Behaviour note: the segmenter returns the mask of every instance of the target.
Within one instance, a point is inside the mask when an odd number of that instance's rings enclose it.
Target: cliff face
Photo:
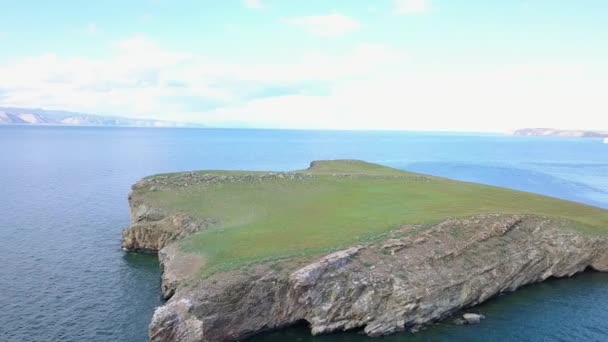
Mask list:
[[[194,274],[200,268],[202,261],[200,256],[193,254],[180,253],[178,246],[172,243],[196,232],[214,223],[214,220],[195,220],[182,213],[170,213],[155,207],[146,202],[144,198],[135,195],[135,191],[144,184],[146,180],[136,183],[133,187],[134,192],[128,197],[131,210],[131,224],[123,231],[121,245],[123,250],[133,252],[158,253],[161,269],[161,289],[163,298],[168,299],[173,295],[179,284]]]
[[[170,243],[180,239],[208,226],[214,222],[210,220],[194,220],[184,214],[177,212],[168,212],[162,209],[154,207],[142,197],[136,195],[136,191],[140,188],[146,186],[146,180],[143,180],[133,185],[133,191],[129,197],[131,224],[123,231],[121,245],[123,249],[127,251],[144,252],[157,252]]]
[[[155,312],[149,331],[151,341],[234,341],[258,332],[289,325],[302,320],[307,321],[313,334],[361,328],[367,335],[377,336],[410,329],[444,318],[460,309],[476,305],[501,292],[512,291],[523,285],[555,277],[570,276],[589,267],[601,271],[608,271],[608,241],[604,238],[581,234],[568,229],[569,223],[536,216],[485,215],[462,219],[448,220],[418,234],[417,227],[404,227],[382,242],[353,247],[324,256],[307,265],[295,265],[289,261],[270,265],[257,265],[246,270],[218,273],[193,285],[180,287],[180,282],[188,272],[178,268],[198,260],[175,262],[176,258],[184,257],[172,243],[160,251],[164,272],[163,292],[170,300]],[[126,233],[126,246],[159,247],[191,230],[189,223],[179,233],[144,237],[148,230],[140,225],[155,225],[159,220],[140,220],[141,215],[135,214],[133,228],[139,232]],[[180,225],[169,220],[176,229]]]
[[[142,203],[132,204],[131,225],[123,231],[121,246],[124,250],[142,252],[157,252],[170,243],[184,237],[201,229],[202,224],[194,221],[185,215],[179,213],[171,214],[166,213],[161,210],[154,208]]]

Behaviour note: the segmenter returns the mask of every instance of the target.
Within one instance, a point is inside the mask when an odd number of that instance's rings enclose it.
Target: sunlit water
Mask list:
[[[305,168],[313,159],[357,158],[415,171],[536,192],[608,208],[608,147],[598,139],[529,138],[492,135],[436,134],[428,133],[162,129],[26,127],[0,127],[0,341],[145,341],[147,325],[155,306],[160,305],[158,264],[153,256],[122,253],[119,247],[120,232],[128,223],[127,195],[131,184],[140,178],[153,173],[199,169],[291,170]],[[571,279],[554,281],[527,287],[518,292],[497,298],[478,308],[489,317],[478,326],[457,326],[447,323],[439,324],[415,335],[404,334],[387,337],[386,341],[537,341],[608,340],[608,274],[588,273]],[[304,326],[259,336],[258,341],[357,341],[368,339],[356,334],[309,337]]]

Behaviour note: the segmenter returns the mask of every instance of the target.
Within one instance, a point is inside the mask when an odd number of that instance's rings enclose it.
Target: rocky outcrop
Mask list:
[[[139,190],[153,191],[157,185],[157,181],[142,180],[133,186],[133,191],[129,197],[129,201],[131,209],[131,225],[123,230],[121,245],[124,251],[151,253],[158,253],[161,270],[161,291],[163,299],[169,299],[175,292],[177,288],[200,269],[203,262],[202,256],[195,254],[182,253],[176,244],[171,244],[216,222],[212,219],[204,220],[195,220],[182,213],[170,213],[154,207],[141,196]]]
[[[134,216],[131,225],[123,231],[121,245],[124,250],[142,252],[157,252],[170,243],[193,233],[203,228],[206,224],[194,220],[183,214],[166,214],[159,210],[151,208],[144,204],[135,207],[132,211]]]
[[[286,263],[283,269],[260,264],[247,272],[233,271],[214,275],[193,286],[180,288],[166,304],[156,310],[149,330],[151,341],[233,341],[262,331],[286,326],[303,320],[308,321],[313,335],[360,328],[368,336],[379,336],[409,329],[414,330],[425,324],[445,318],[459,310],[479,304],[497,294],[552,277],[570,276],[589,267],[601,271],[608,271],[608,241],[604,238],[584,235],[568,228],[568,223],[540,217],[487,215],[443,222],[419,234],[408,228],[398,231],[389,240],[364,246],[353,247],[327,255],[310,264],[295,270]]]
[[[180,250],[178,244],[169,244],[158,252],[160,267],[161,265],[161,291],[163,299],[168,299],[172,297],[178,287],[194,275],[198,274],[204,263],[204,259],[200,254],[186,253]]]
[[[484,320],[485,318],[485,316],[480,314],[470,313],[466,313],[462,315],[462,320],[467,324],[479,324],[483,318]]]
[[[148,202],[144,200],[144,196],[139,193],[144,191],[154,192],[157,180],[148,180],[144,179],[133,186],[133,191],[129,197],[131,220],[130,226],[123,230],[121,245],[124,251],[151,252],[155,253],[159,251],[170,243],[180,239],[208,226],[216,222],[212,219],[204,220],[195,220],[184,214],[178,212],[169,213],[164,210],[155,207]]]
[[[294,289],[302,289],[313,285],[318,281],[319,277],[330,269],[338,268],[344,265],[356,254],[364,247],[361,246],[357,246],[330,254],[322,258],[317,262],[311,264],[291,274],[289,278],[291,284]]]

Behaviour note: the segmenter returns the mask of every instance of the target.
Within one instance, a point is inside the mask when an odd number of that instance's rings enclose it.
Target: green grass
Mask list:
[[[203,273],[208,274],[256,262],[318,253],[374,239],[404,224],[429,224],[453,217],[461,217],[484,213],[512,213],[550,216],[574,222],[572,227],[588,233],[599,234],[608,233],[608,210],[523,192],[421,175],[358,161],[328,161],[316,163],[311,169],[297,172],[315,174],[312,178],[296,180],[274,178],[261,181],[242,183],[229,183],[146,193],[147,199],[163,207],[184,212],[196,218],[219,218],[223,222],[184,240],[181,247],[189,252],[203,253],[206,261]]]

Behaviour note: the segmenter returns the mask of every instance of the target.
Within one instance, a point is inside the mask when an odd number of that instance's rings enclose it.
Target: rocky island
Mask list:
[[[132,224],[123,233],[122,247],[130,251],[158,251],[162,270],[162,293],[167,302],[156,310],[148,330],[151,341],[236,341],[260,332],[305,322],[313,335],[356,329],[370,336],[378,336],[406,330],[414,331],[422,326],[448,317],[459,311],[476,305],[498,294],[551,277],[566,277],[587,269],[608,271],[608,210],[528,193],[412,173],[360,161],[339,160],[313,162],[307,170],[288,172],[205,171],[158,175],[146,178],[134,185],[130,198]]]

